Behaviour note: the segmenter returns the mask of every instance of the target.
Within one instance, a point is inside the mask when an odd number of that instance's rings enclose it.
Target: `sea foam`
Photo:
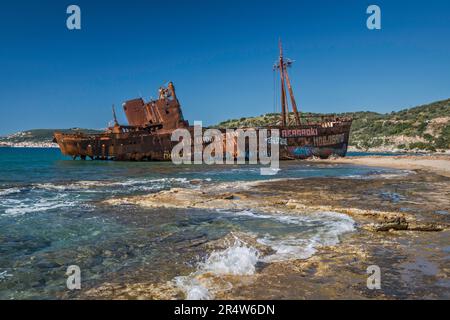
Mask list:
[[[316,252],[317,248],[323,245],[334,245],[339,243],[339,236],[345,233],[350,232],[355,230],[355,223],[353,219],[347,215],[334,212],[321,212],[313,214],[301,215],[269,214],[258,214],[248,210],[233,213],[233,214],[247,216],[258,219],[270,219],[285,224],[294,224],[303,227],[307,232],[295,236],[279,237],[281,236],[274,237],[269,234],[257,240],[261,244],[271,247],[275,252],[274,254],[260,258],[265,262],[270,262],[294,259],[305,259],[310,257]]]
[[[14,188],[1,189],[0,192],[0,196],[4,196],[14,194],[22,192],[20,188],[12,187]]]
[[[213,280],[224,275],[235,275],[250,276],[256,274],[256,266],[259,261],[267,263],[297,259],[306,259],[312,256],[320,246],[335,245],[339,243],[339,236],[355,230],[355,223],[352,218],[344,214],[333,212],[321,212],[313,214],[303,215],[267,214],[261,214],[248,210],[234,212],[220,211],[222,213],[238,216],[245,216],[255,219],[270,219],[283,224],[298,225],[304,231],[295,235],[281,236],[274,236],[269,233],[257,238],[257,242],[271,248],[275,253],[264,256],[256,249],[238,238],[225,249],[212,252],[202,261],[197,264],[196,271],[187,276],[181,276],[174,279],[175,284],[185,293],[187,299],[214,299],[214,292],[226,290],[221,282],[219,287]]]
[[[175,278],[174,282],[185,294],[187,300],[205,300],[214,298],[214,291],[221,290],[225,290],[231,288],[231,284],[228,284],[228,288],[223,288],[223,283],[219,289],[214,283],[214,278],[208,277],[209,276],[234,275],[253,275],[256,271],[256,265],[260,256],[260,252],[251,246],[236,238],[233,244],[223,250],[214,251],[203,261],[198,263],[196,271],[187,276],[180,276]]]
[[[43,197],[36,199],[29,198],[25,198],[20,200],[16,199],[7,199],[1,202],[1,206],[5,208],[4,211],[4,215],[9,216],[18,216],[23,215],[29,213],[41,212],[53,209],[56,209],[66,207],[75,207],[79,202],[75,199],[69,199],[67,194],[57,194],[56,196],[50,197]]]
[[[208,272],[219,275],[223,275],[227,274],[232,275],[251,275],[255,273],[255,267],[260,255],[257,249],[250,246],[248,246],[238,239],[237,238],[234,244],[224,250],[212,252],[206,260],[206,261],[199,263],[198,269],[204,272]]]
[[[111,188],[120,190],[125,186],[127,191],[148,191],[161,189],[172,185],[173,184],[187,184],[190,182],[185,178],[163,178],[159,179],[128,179],[121,181],[115,181],[103,180],[93,181],[85,180],[62,183],[42,183],[32,185],[33,189],[39,189],[51,191],[73,191],[94,192],[111,191]],[[104,190],[106,188],[109,190]]]

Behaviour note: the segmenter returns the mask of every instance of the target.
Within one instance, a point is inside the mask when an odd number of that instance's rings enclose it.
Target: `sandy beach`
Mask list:
[[[313,161],[317,161],[325,163],[339,163],[363,165],[370,166],[383,167],[412,170],[416,170],[418,169],[428,171],[445,176],[450,177],[450,156],[444,155],[427,155],[421,156],[405,155],[403,156],[375,156],[353,157],[339,158],[331,160],[310,160]]]

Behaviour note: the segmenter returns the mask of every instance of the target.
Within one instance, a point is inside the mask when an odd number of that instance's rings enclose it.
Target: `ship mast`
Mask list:
[[[284,77],[284,71],[283,73],[284,66],[283,53],[282,49],[281,40],[279,40],[279,48],[280,52],[279,61],[279,65],[281,84],[281,124],[283,127],[287,125],[286,116],[287,111],[286,100],[285,84]]]
[[[117,126],[119,125],[117,119],[115,109],[114,103],[112,106],[112,111],[113,115],[114,125]]]
[[[292,60],[288,59],[285,62],[283,55],[282,44],[280,39],[279,42],[279,49],[280,53],[279,60],[278,64],[275,65],[275,69],[279,69],[280,73],[281,85],[281,125],[285,126],[289,125],[289,108],[287,103],[286,86],[287,85],[290,97],[296,124],[300,125],[301,123],[293,91],[292,87],[287,70],[287,68],[291,66],[293,62]]]

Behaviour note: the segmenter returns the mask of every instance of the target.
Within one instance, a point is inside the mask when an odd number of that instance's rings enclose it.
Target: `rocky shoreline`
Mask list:
[[[319,212],[336,212],[350,216],[356,222],[356,231],[343,235],[338,245],[322,246],[311,258],[267,263],[259,267],[256,273],[250,276],[225,276],[201,275],[204,281],[217,282],[219,287],[227,288],[214,293],[216,299],[404,299],[416,298],[429,299],[450,299],[450,270],[448,263],[450,248],[448,241],[450,234],[450,178],[439,164],[435,170],[421,166],[412,168],[405,161],[402,165],[413,169],[410,174],[369,179],[342,178],[336,179],[324,178],[290,179],[243,183],[201,186],[197,189],[176,188],[148,195],[110,199],[104,204],[109,206],[132,205],[153,208],[186,208],[243,210],[250,209],[273,214],[307,215]],[[170,283],[108,283],[84,293],[84,298],[145,299],[184,299],[184,294]],[[372,264],[381,268],[382,280],[380,290],[369,290],[366,285],[368,268]],[[206,251],[216,250],[221,243],[200,244]],[[260,245],[248,235],[238,235],[254,246]],[[440,161],[449,161],[440,159],[426,159]],[[268,248],[260,248],[261,253]]]

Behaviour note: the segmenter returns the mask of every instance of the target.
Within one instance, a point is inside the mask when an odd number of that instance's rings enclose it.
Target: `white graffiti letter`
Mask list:
[[[379,266],[375,265],[372,265],[367,268],[367,274],[369,274],[369,276],[367,279],[367,288],[371,290],[377,289],[381,289],[381,271]]]
[[[367,27],[370,31],[375,29],[380,30],[381,28],[381,10],[379,6],[375,5],[371,5],[367,8],[366,12],[367,14],[371,14],[368,18],[366,23]]]
[[[81,288],[81,271],[78,265],[72,265],[67,268],[66,274],[68,277],[66,283],[68,289],[71,290],[80,290]]]
[[[67,7],[66,13],[71,15],[67,18],[66,23],[66,25],[69,30],[80,30],[81,28],[81,10],[79,6],[75,5],[71,5]]]

